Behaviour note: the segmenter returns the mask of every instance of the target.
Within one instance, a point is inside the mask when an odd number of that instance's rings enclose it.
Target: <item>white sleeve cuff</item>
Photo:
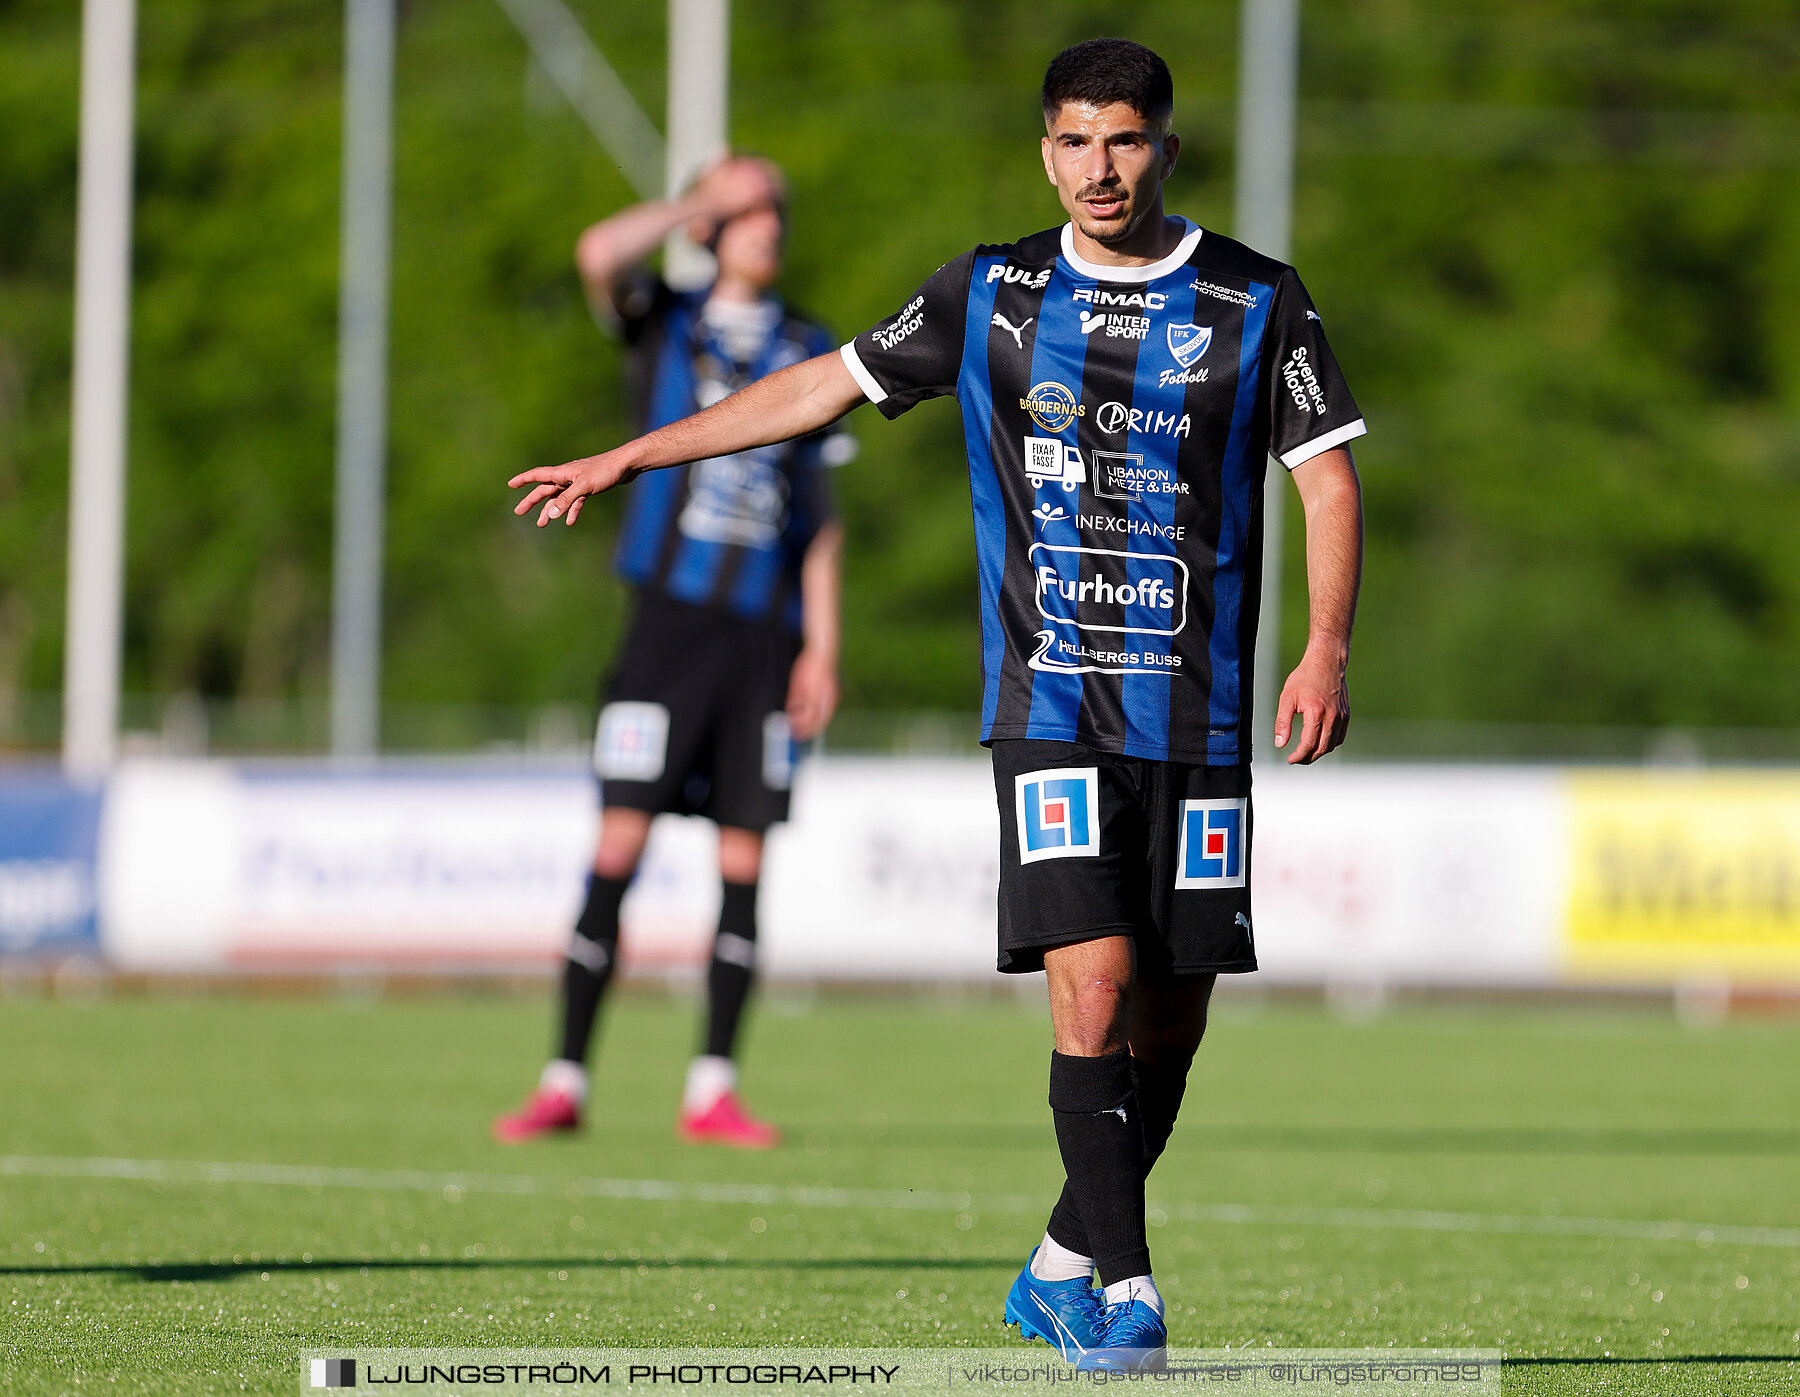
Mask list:
[[[845,342],[840,349],[840,356],[859,387],[871,403],[880,404],[888,395],[885,391],[864,366],[856,352],[853,342]]]
[[[1357,420],[1311,440],[1278,457],[1287,469],[1292,470],[1313,457],[1355,438],[1366,434],[1367,428],[1364,419]]]

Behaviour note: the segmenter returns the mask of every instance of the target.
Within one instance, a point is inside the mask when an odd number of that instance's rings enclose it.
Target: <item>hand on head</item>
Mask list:
[[[741,214],[760,207],[777,205],[786,197],[785,183],[778,168],[769,160],[748,156],[726,156],[703,172],[694,186],[693,196],[701,206],[700,215],[721,224]]]

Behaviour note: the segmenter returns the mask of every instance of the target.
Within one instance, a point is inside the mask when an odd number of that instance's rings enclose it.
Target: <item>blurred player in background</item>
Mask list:
[[[594,752],[604,809],[593,868],[564,969],[557,1050],[523,1109],[494,1121],[495,1137],[508,1143],[578,1127],[589,1085],[585,1062],[599,1004],[617,963],[621,904],[657,813],[699,813],[718,824],[722,906],[709,967],[704,1041],[689,1067],[678,1131],[688,1141],[767,1149],[779,1140],[777,1129],[751,1115],[738,1095],[734,1053],[756,962],[758,889],[765,832],[787,816],[796,745],[822,732],[837,703],[839,528],[826,472],[853,454],[853,438],[824,430],[791,441],[717,456],[647,477],[631,490],[617,552],[617,571],[634,589],[632,620],[605,687]],[[736,156],[711,167],[683,199],[638,204],[586,229],[576,247],[577,266],[594,313],[626,341],[639,430],[652,430],[709,406],[747,384],[831,349],[830,333],[792,313],[773,290],[781,272],[784,223],[782,176],[769,162]],[[646,259],[680,228],[712,251],[717,279],[697,291],[676,291],[646,266]]]
[[[957,396],[969,455],[983,632],[983,741],[991,745],[1001,831],[998,969],[1046,972],[1053,1033],[1048,1095],[1066,1181],[1043,1238],[1012,1285],[1002,1313],[1082,1368],[1138,1372],[1166,1367],[1167,1326],[1145,1236],[1145,1179],[1171,1136],[1217,975],[1256,969],[1250,905],[1252,682],[1262,556],[1265,459],[1272,451],[1288,469],[1305,506],[1310,613],[1307,649],[1277,700],[1275,738],[1292,763],[1310,763],[1341,743],[1349,718],[1346,675],[1363,548],[1360,486],[1347,443],[1366,429],[1295,269],[1163,209],[1163,186],[1178,156],[1170,72],[1157,54],[1125,39],[1095,39],[1060,53],[1044,76],[1042,162],[1069,221],[1011,244],[983,245],[943,265],[896,314],[828,355],[756,384],[696,417],[592,458],[521,473],[512,483],[538,486],[516,508],[575,522],[586,497],[643,472],[820,430],[866,398],[891,419],[931,396]]]

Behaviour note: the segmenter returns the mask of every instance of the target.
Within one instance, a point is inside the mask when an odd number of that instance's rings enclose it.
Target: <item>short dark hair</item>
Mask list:
[[[1102,105],[1124,102],[1157,126],[1166,125],[1173,115],[1173,83],[1167,65],[1153,50],[1122,38],[1093,38],[1066,48],[1050,62],[1042,85],[1042,106],[1046,121],[1052,121],[1064,103],[1075,102]]]

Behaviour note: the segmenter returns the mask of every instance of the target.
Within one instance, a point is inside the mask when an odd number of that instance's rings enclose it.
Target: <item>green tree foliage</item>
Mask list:
[[[1371,538],[1354,687],[1364,716],[1658,724],[1800,724],[1800,548],[1800,20],[1778,0],[1312,0],[1306,5],[1295,252],[1373,429],[1361,450]],[[245,696],[317,695],[327,683],[339,158],[340,8],[285,0],[141,0],[127,628],[128,687]],[[572,531],[535,529],[509,515],[502,481],[517,468],[612,444],[626,432],[619,353],[587,316],[569,262],[576,232],[632,197],[622,177],[557,95],[493,0],[412,0],[403,5],[398,73],[386,695],[395,700],[519,703],[584,698],[619,628],[624,595],[608,573],[612,507]],[[1096,32],[1131,32],[1172,61],[1184,150],[1170,205],[1228,232],[1237,8],[1220,0],[1148,3],[736,0],[733,37],[734,135],[786,165],[795,191],[789,296],[847,334],[888,312],[947,257],[1060,221],[1036,154],[1035,84],[1058,46]],[[0,673],[0,693],[56,688],[60,674],[79,8],[57,0],[0,0]],[[850,531],[846,665],[849,701],[868,708],[975,706],[975,591],[960,424],[952,404],[932,403],[891,425],[858,413],[864,456],[840,477]],[[572,3],[648,111],[662,106],[662,7]],[[1299,522],[1290,517],[1283,650],[1293,660],[1306,632]]]

